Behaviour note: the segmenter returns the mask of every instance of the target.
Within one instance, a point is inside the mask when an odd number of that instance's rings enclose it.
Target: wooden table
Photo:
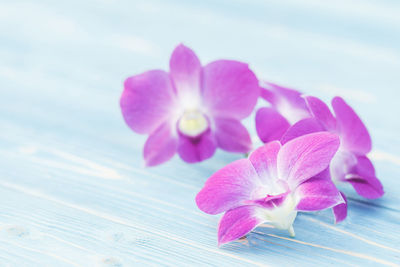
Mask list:
[[[0,266],[144,266],[155,265],[188,266],[208,265],[217,266],[323,266],[330,265],[356,266],[400,265],[400,260],[400,138],[400,37],[400,7],[398,2],[389,0],[337,1],[226,1],[109,1],[44,1],[7,1],[0,4]],[[336,226],[330,211],[299,214],[294,224],[297,236],[291,239],[287,233],[266,227],[259,227],[244,240],[218,248],[216,240],[217,216],[210,216],[199,211],[194,202],[194,197],[209,176],[218,169],[241,156],[220,151],[211,159],[200,164],[188,165],[176,157],[166,164],[155,168],[143,168],[142,149],[145,138],[130,131],[121,118],[119,103],[123,80],[128,76],[153,68],[167,68],[170,52],[180,41],[193,48],[204,63],[220,58],[247,61],[260,78],[295,87],[328,100],[335,95],[342,95],[359,113],[369,128],[374,142],[374,149],[371,155],[386,192],[382,199],[371,201],[361,199],[349,188],[344,188],[350,199],[348,220]],[[252,116],[246,123],[255,135]]]

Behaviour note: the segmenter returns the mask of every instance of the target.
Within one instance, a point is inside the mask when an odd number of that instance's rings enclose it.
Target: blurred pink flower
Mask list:
[[[330,165],[330,174],[333,181],[340,182],[350,183],[358,194],[366,198],[373,199],[380,197],[384,194],[383,187],[381,183],[376,176],[374,167],[367,155],[371,150],[372,145],[370,136],[365,126],[361,120],[351,107],[340,97],[333,98],[332,105],[335,115],[332,114],[329,108],[324,102],[317,98],[312,96],[305,96],[304,98],[309,109],[313,117],[301,120],[292,126],[284,135],[281,140],[283,144],[296,137],[314,132],[326,131],[338,134],[340,138],[340,146]],[[347,204],[345,203],[338,206],[333,209],[336,221],[339,222],[346,218],[347,214]]]
[[[256,117],[256,128],[259,138],[265,143],[275,140],[279,140],[291,125],[305,118],[312,117],[306,105],[305,100],[301,97],[301,93],[295,90],[287,88],[268,82],[263,82],[261,93],[261,97],[269,102],[272,106],[268,107],[263,107],[257,110]]]
[[[214,153],[217,147],[230,152],[246,153],[251,150],[251,140],[246,128],[239,122],[252,112],[260,93],[258,80],[247,64],[230,60],[220,60],[212,62],[203,67],[194,52],[184,45],[178,45],[170,57],[170,69],[169,73],[162,70],[151,70],[141,74],[130,77],[125,81],[123,94],[120,101],[123,117],[130,128],[137,133],[149,135],[144,147],[144,158],[147,166],[152,166],[160,164],[170,159],[177,152],[184,161],[191,163],[202,161],[211,157]]]

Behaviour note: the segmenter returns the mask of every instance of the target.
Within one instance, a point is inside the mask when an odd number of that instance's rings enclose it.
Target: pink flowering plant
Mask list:
[[[334,116],[327,105],[322,101],[316,97],[303,95],[298,91],[269,83],[265,83],[261,96],[266,100],[270,102],[271,106],[259,109],[256,118],[256,127],[258,135],[263,142],[267,142],[271,139],[279,139],[283,144],[294,138],[306,134],[314,132],[326,131],[337,134],[340,138],[341,144],[330,165],[327,173],[336,184],[344,183],[348,183],[352,185],[358,194],[366,198],[372,199],[381,197],[384,194],[382,185],[376,177],[373,165],[367,155],[371,150],[372,144],[370,136],[364,124],[359,117],[349,105],[340,97],[335,97],[332,101],[332,106],[336,116]],[[347,215],[347,201],[345,195],[341,193],[346,202],[337,206],[333,207],[336,223],[345,219]]]
[[[267,82],[262,83],[261,97],[270,103],[270,107],[263,107],[257,110],[256,115],[256,130],[260,139],[265,143],[275,140],[279,140],[293,124],[303,119],[311,117],[311,114],[301,93],[295,90]]]
[[[313,117],[300,120],[289,129],[282,138],[280,142],[284,143],[299,136],[313,132],[326,131],[337,134],[340,138],[341,144],[338,151],[333,158],[330,164],[330,176],[335,183],[347,183],[351,185],[360,196],[370,199],[380,198],[384,193],[382,184],[376,176],[374,167],[367,155],[371,150],[372,144],[369,133],[364,124],[359,117],[349,105],[340,97],[333,98],[332,105],[335,115],[332,114],[329,108],[324,102],[317,98],[312,96],[305,96],[304,98]],[[333,208],[336,222],[339,222],[346,218],[347,214],[347,203],[346,203]]]
[[[257,78],[245,63],[229,60],[218,60],[202,66],[198,58],[192,50],[183,45],[178,45],[171,55],[169,72],[161,70],[151,70],[141,74],[130,77],[124,82],[124,90],[120,100],[122,114],[128,126],[134,131],[140,134],[148,134],[149,136],[144,146],[144,157],[146,166],[152,166],[160,164],[170,159],[176,152],[185,162],[192,163],[199,162],[212,157],[217,147],[230,152],[245,153],[249,152],[252,147],[251,139],[247,130],[240,121],[250,115],[257,101],[260,91]]]
[[[315,133],[313,134],[305,135],[288,142],[282,146],[279,141],[272,141],[252,152],[248,158],[238,160],[226,166],[211,176],[196,197],[196,203],[201,210],[210,214],[225,212],[219,224],[218,235],[218,241],[220,245],[237,239],[245,235],[259,225],[266,222],[279,229],[288,230],[290,234],[294,236],[293,223],[298,211],[314,211],[327,209],[345,202],[333,183],[323,172],[327,167],[338,148],[340,143],[337,135],[329,133]]]
[[[209,214],[223,214],[218,227],[218,241],[220,245],[239,239],[261,224],[266,223],[276,228],[287,230],[294,237],[293,223],[298,212],[310,212],[333,208],[336,223],[347,217],[347,198],[337,187],[340,183],[350,184],[360,196],[370,199],[381,197],[384,193],[382,185],[376,176],[374,167],[368,157],[372,147],[370,135],[362,121],[350,106],[341,97],[335,97],[332,101],[333,114],[327,105],[316,97],[306,96],[295,90],[267,82],[260,83],[246,63],[230,60],[217,60],[202,66],[196,54],[189,48],[179,44],[171,55],[168,72],[163,70],[151,70],[126,79],[120,102],[123,117],[128,126],[136,133],[148,135],[143,151],[146,166],[154,166],[166,162],[176,154],[186,163],[196,163],[212,157],[217,148],[236,153],[251,153],[248,157],[232,162],[216,172],[210,177],[195,198],[199,209]],[[253,151],[250,135],[241,121],[251,114],[259,98],[266,100],[270,105],[256,110],[256,133],[265,144]]]

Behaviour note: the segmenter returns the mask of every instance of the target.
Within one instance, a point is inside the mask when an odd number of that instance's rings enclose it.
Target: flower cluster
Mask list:
[[[152,70],[126,79],[120,102],[123,116],[128,126],[137,133],[149,135],[144,147],[144,158],[147,166],[154,166],[166,162],[177,153],[183,161],[190,163],[198,162],[211,158],[217,147],[229,152],[250,153],[248,157],[231,163],[214,173],[207,181],[196,197],[196,203],[201,210],[212,215],[225,212],[219,223],[218,240],[220,245],[243,237],[260,224],[267,223],[279,229],[284,229],[294,236],[293,224],[298,211],[307,212],[332,208],[337,223],[347,217],[347,198],[337,187],[340,183],[349,183],[360,196],[371,199],[381,197],[384,193],[382,185],[376,176],[374,167],[367,155],[371,150],[371,138],[364,124],[351,107],[339,96],[332,100],[333,115],[328,105],[316,97],[303,95],[298,91],[267,82],[260,82],[247,64],[230,60],[218,60],[203,66],[193,51],[184,45],[179,45],[172,53],[168,72],[161,70]],[[266,100],[270,106],[258,109],[256,113],[256,130],[259,137],[265,144],[253,151],[250,135],[241,121],[252,113],[259,97]]]

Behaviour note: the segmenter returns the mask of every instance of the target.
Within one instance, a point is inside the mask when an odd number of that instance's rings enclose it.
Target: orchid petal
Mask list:
[[[370,160],[365,156],[357,156],[357,164],[354,171],[354,174],[350,174],[346,176],[346,181],[350,182],[350,183],[354,188],[358,194],[364,197],[369,199],[373,199],[381,197],[384,193],[383,187],[380,181],[376,177],[374,168]]]
[[[241,159],[229,164],[215,173],[208,179],[203,188],[196,197],[196,202],[199,208],[203,211],[210,214],[217,214],[227,210],[235,208],[243,204],[243,201],[250,200],[251,198],[251,194],[259,182],[256,171],[251,163],[248,159]]]
[[[152,70],[139,75],[133,76],[127,79],[124,84],[125,88],[121,97],[120,103],[123,116],[128,126],[134,131],[141,134],[151,133],[158,128],[161,124],[167,120],[175,106],[175,94],[168,75],[166,72],[159,70]]]
[[[275,98],[276,97],[274,92],[271,92],[273,91],[267,89],[262,86],[260,89],[261,90],[260,93],[260,97],[267,101],[273,105],[274,105],[275,101],[276,101]]]
[[[321,210],[333,207],[339,204],[344,203],[344,201],[340,193],[337,189],[333,182],[329,179],[315,177],[308,180],[298,186],[295,192],[295,194],[299,201],[297,205],[296,210],[301,211],[314,211]]]
[[[281,145],[279,141],[273,141],[268,143],[257,149],[250,154],[249,159],[254,167],[259,177],[264,184],[268,184],[277,177],[277,156],[280,149]]]
[[[282,144],[284,144],[291,140],[304,135],[316,132],[320,132],[325,130],[318,121],[314,118],[307,118],[297,122],[286,131],[280,140]]]
[[[338,135],[326,132],[320,132],[305,135],[292,140],[282,146],[282,147],[278,154],[277,164],[278,168],[278,176],[282,179],[286,179],[292,188],[321,172],[328,167],[329,163],[339,147],[340,143]]]
[[[371,139],[367,129],[364,124],[359,117],[349,105],[340,97],[335,97],[332,101],[332,106],[336,115],[337,122],[341,137],[342,144],[346,149],[361,155],[367,154],[371,149]]]
[[[180,134],[178,146],[177,150],[179,155],[185,162],[190,163],[194,163],[202,161],[212,157],[215,152],[216,148],[216,143],[213,135],[210,130],[208,130],[201,135],[196,137],[191,137]]]
[[[221,219],[219,224],[218,231],[218,242],[219,246],[224,244],[238,239],[244,236],[250,232],[256,227],[265,221],[257,215],[257,210],[261,208],[254,206],[243,206],[227,211]]]
[[[344,201],[345,202],[338,205],[332,208],[335,219],[335,223],[339,223],[344,220],[347,216],[347,199],[345,195],[341,192],[340,192],[342,197]]]
[[[331,131],[335,131],[336,129],[336,120],[332,114],[328,106],[322,101],[319,98],[311,96],[305,96],[304,98],[309,109],[315,118],[323,125],[326,130]]]
[[[289,122],[279,113],[273,108],[268,108],[264,107],[259,109],[256,114],[256,130],[258,135],[261,140],[265,143],[275,140],[279,140],[286,131],[290,126]]]
[[[240,62],[228,60],[219,60],[210,63],[204,67],[203,71],[204,75],[203,82],[203,99],[204,103],[210,112],[216,116],[235,119],[242,119],[250,115],[256,103],[260,93],[260,89],[258,85],[258,81],[255,75],[248,67],[248,65]]]
[[[305,101],[302,97],[300,92],[296,90],[284,87],[272,83],[264,82],[263,87],[268,90],[263,90],[261,94],[263,98],[270,102],[276,110],[292,124],[302,119],[310,117],[311,115],[308,109]],[[269,94],[263,91],[269,91]]]
[[[352,172],[354,172],[353,170],[357,163],[357,156],[350,152],[345,150],[339,149],[339,150],[335,155],[330,164],[330,168],[331,174],[332,179],[336,181],[346,181],[345,179],[346,175]]]
[[[176,153],[178,141],[175,132],[174,134],[172,130],[169,122],[162,125],[149,136],[145,144],[144,149],[144,158],[146,162],[146,166],[154,166],[162,163],[170,159]]]
[[[285,98],[292,107],[298,108],[306,110],[308,109],[304,100],[301,96],[302,95],[299,91],[278,85],[273,83],[267,82],[263,82],[262,87],[267,90],[273,93],[275,97],[269,96],[265,92],[263,95],[265,99],[275,106],[279,105],[280,99],[278,98]]]
[[[217,118],[214,120],[215,124],[215,130],[214,134],[217,142],[218,147],[227,151],[231,152],[246,153],[250,151],[252,147],[252,142],[249,134],[247,130],[238,120],[230,119],[221,119]]]
[[[170,63],[170,74],[174,83],[178,96],[184,101],[188,101],[190,97],[200,97],[200,83],[202,66],[198,58],[194,52],[189,48],[181,44],[176,47],[171,56]]]

